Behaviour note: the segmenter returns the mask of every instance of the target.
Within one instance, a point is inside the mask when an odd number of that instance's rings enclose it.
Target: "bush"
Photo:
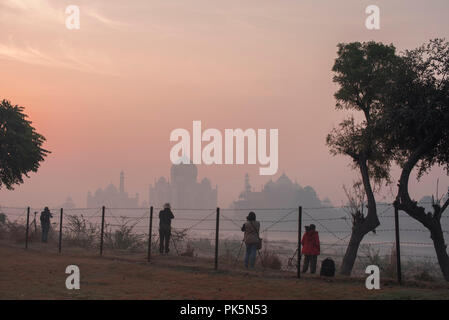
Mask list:
[[[0,213],[0,227],[4,226],[6,223],[6,215],[4,213]]]
[[[426,281],[431,282],[435,281],[435,279],[430,273],[428,270],[423,270],[416,274],[414,275],[414,279],[420,281]]]
[[[392,248],[389,256],[380,256],[380,249],[375,249],[370,245],[361,245],[360,249],[363,256],[367,261],[363,267],[364,271],[368,265],[377,265],[382,272],[383,276],[384,275],[391,278],[396,276],[396,252],[394,247]]]
[[[26,230],[26,226],[17,222],[13,222],[7,221],[5,225],[5,238],[11,240],[18,242],[24,242],[25,240]]]
[[[109,228],[105,233],[105,245],[111,249],[128,250],[136,251],[144,247],[145,242],[144,239],[145,235],[141,235],[133,233],[134,225],[128,225],[129,221],[126,220],[126,218],[122,217],[120,222],[115,231],[113,231]]]
[[[76,215],[66,215],[67,222],[65,227],[64,238],[64,242],[68,245],[76,246],[84,248],[90,248],[95,247],[97,242],[100,237],[100,230],[93,224],[87,222],[83,215],[78,216]]]
[[[180,254],[181,256],[194,257],[194,247],[189,243],[188,242],[185,250],[185,251]]]
[[[274,251],[269,250],[265,249],[265,250],[261,252],[261,262],[263,266],[263,267],[276,270],[281,270],[282,266],[282,263],[280,259]]]

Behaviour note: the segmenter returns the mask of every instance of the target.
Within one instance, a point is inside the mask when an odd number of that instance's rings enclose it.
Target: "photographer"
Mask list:
[[[169,245],[171,233],[171,220],[175,218],[171,210],[171,207],[169,203],[165,203],[167,204],[164,204],[164,209],[159,212],[159,216],[160,222],[159,226],[160,246],[160,252],[161,256],[165,251],[165,255],[169,253]]]
[[[247,217],[247,222],[245,222],[241,229],[244,234],[244,241],[246,246],[245,263],[245,267],[253,269],[254,268],[257,252],[261,244],[261,240],[259,236],[260,222],[256,221],[256,216],[254,212],[250,212]]]
[[[308,269],[310,263],[310,270],[313,275],[316,271],[317,261],[317,257],[320,253],[320,243],[318,233],[314,224],[309,225],[311,226],[306,226],[306,232],[303,237],[301,242],[302,246],[302,253],[305,256],[302,273],[306,273]]]
[[[49,230],[50,230],[50,219],[53,217],[48,207],[45,207],[43,211],[41,212],[40,219],[42,231],[42,242],[45,243],[47,242]]]

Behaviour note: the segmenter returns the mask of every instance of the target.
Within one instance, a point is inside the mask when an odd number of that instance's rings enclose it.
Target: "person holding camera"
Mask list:
[[[261,240],[259,236],[260,224],[261,223],[256,220],[256,216],[254,212],[250,212],[247,217],[247,221],[244,224],[241,229],[244,234],[244,241],[246,246],[246,250],[244,262],[245,262],[245,267],[248,268],[253,269],[255,265],[257,250],[259,250],[261,246]]]
[[[47,243],[48,239],[48,234],[51,226],[50,219],[53,217],[48,207],[45,207],[43,211],[41,212],[40,219],[42,231],[42,241],[43,243]]]
[[[169,252],[169,245],[171,234],[171,220],[175,218],[171,210],[171,207],[169,203],[165,203],[167,204],[164,204],[164,208],[159,213],[159,217],[160,221],[159,226],[159,240],[160,244],[159,249],[161,255],[165,253],[167,256]]]
[[[305,226],[306,232],[303,237],[301,242],[302,246],[302,254],[305,256],[302,273],[307,273],[310,263],[310,271],[313,275],[316,272],[317,258],[320,253],[320,242],[319,238],[318,233],[314,224],[309,225],[311,226]]]

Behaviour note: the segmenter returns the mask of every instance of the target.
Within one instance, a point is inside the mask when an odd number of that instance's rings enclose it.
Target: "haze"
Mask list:
[[[343,118],[343,113],[335,110],[331,69],[336,55],[336,45],[340,42],[375,40],[393,44],[400,50],[414,48],[434,37],[449,37],[449,2],[445,0],[421,1],[276,1],[146,0],[124,1],[74,0],[0,0],[0,96],[24,107],[38,131],[48,139],[45,148],[52,152],[38,171],[13,191],[0,191],[1,205],[28,206],[59,205],[70,195],[78,207],[85,207],[87,193],[112,182],[117,185],[121,169],[126,173],[126,187],[129,194],[139,193],[142,200],[148,200],[148,187],[157,177],[170,175],[170,132],[178,127],[192,131],[192,120],[201,120],[204,128],[252,128],[279,129],[279,169],[273,180],[284,172],[303,186],[311,185],[322,199],[327,197],[338,206],[346,200],[341,185],[351,183],[355,175],[348,166],[349,158],[330,156],[324,137]],[[200,178],[207,177],[218,186],[219,205],[226,206],[243,190],[244,173],[248,172],[256,189],[269,180],[268,176],[259,176],[258,165],[207,166],[201,164],[198,168]],[[447,190],[449,179],[438,167],[411,190],[417,199],[436,191],[436,179],[440,177],[440,190]],[[375,3],[381,8],[381,29],[373,32],[365,28],[365,7]],[[68,30],[65,26],[65,7],[70,4],[79,5],[81,12],[81,30]],[[385,188],[378,200],[391,200],[391,193]]]

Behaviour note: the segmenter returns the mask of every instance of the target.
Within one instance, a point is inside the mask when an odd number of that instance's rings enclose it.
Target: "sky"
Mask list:
[[[171,130],[182,128],[192,131],[192,121],[201,120],[204,129],[279,129],[279,171],[272,177],[259,175],[259,165],[198,165],[199,178],[208,177],[218,188],[219,206],[228,206],[243,189],[244,173],[249,173],[253,187],[257,190],[271,178],[276,180],[283,172],[303,186],[312,185],[321,199],[328,198],[337,206],[346,201],[342,186],[351,184],[355,177],[347,157],[331,155],[324,138],[345,116],[336,110],[331,68],[336,57],[336,45],[341,42],[374,40],[394,44],[399,50],[412,49],[435,37],[449,38],[448,0],[410,1],[387,0],[379,1],[349,0],[345,1],[279,0],[157,0],[111,1],[89,0],[0,0],[0,98],[23,106],[38,132],[46,136],[45,148],[52,151],[39,170],[13,191],[0,190],[0,204],[14,206],[59,205],[70,195],[79,207],[85,207],[87,192],[112,183],[118,185],[120,170],[125,171],[127,191],[132,195],[139,192],[141,199],[148,199],[148,185],[161,176],[168,176],[171,164],[169,154],[173,144],[169,139]],[[449,178],[439,167],[418,182],[412,181],[411,193],[416,198],[435,192],[438,177],[441,191],[449,186]],[[380,6],[381,30],[367,30],[365,8],[372,4]],[[65,8],[76,4],[80,10],[80,30],[67,30]],[[390,201],[394,190],[386,188],[376,197],[380,200]],[[397,180],[397,168],[392,177]]]

